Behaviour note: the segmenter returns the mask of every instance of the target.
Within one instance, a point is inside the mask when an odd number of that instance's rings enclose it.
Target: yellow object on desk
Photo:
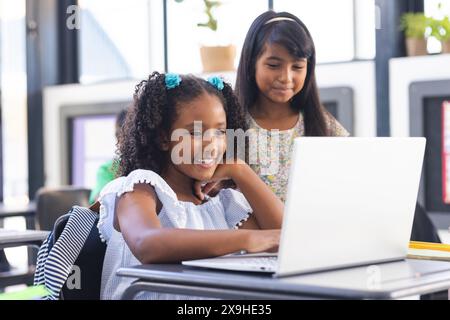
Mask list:
[[[407,258],[413,259],[417,259],[436,260],[450,261],[450,245],[446,244],[437,243],[425,242],[410,241]]]

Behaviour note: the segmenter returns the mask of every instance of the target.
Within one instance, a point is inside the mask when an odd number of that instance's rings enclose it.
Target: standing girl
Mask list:
[[[232,92],[231,87],[216,76],[208,81],[192,76],[181,76],[174,74],[160,74],[156,72],[137,86],[134,98],[134,105],[128,110],[125,124],[119,138],[119,170],[121,176],[105,186],[100,195],[100,213],[99,230],[102,237],[108,243],[103,267],[101,293],[101,299],[118,299],[134,279],[116,276],[117,269],[142,263],[168,263],[223,255],[243,250],[250,252],[274,251],[278,247],[282,216],[283,204],[259,178],[246,163],[238,159],[223,164],[227,143],[226,130],[245,128],[245,115]],[[222,189],[216,197],[200,200],[194,193],[194,186],[201,182],[216,182],[230,178],[240,190]],[[137,296],[141,299],[187,298],[165,294],[145,293]]]
[[[268,137],[269,152],[261,152],[261,145],[259,155],[251,154],[250,158],[259,159],[254,163],[250,163],[253,169],[284,203],[286,193],[290,164],[290,158],[294,139],[303,136],[348,136],[349,134],[321,104],[315,77],[316,56],[314,43],[306,26],[295,16],[287,12],[277,13],[269,11],[258,16],[249,29],[244,44],[237,73],[236,92],[240,103],[246,111],[249,126],[258,133]],[[275,171],[268,170],[268,166],[275,167]]]

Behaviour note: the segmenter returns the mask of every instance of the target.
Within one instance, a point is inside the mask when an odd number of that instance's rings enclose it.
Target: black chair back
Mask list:
[[[436,228],[432,222],[425,209],[417,202],[416,206],[414,219],[412,231],[410,240],[413,241],[432,242],[437,243],[441,243],[441,240],[439,236]]]
[[[85,207],[89,207],[89,199],[90,191],[89,189],[70,186],[64,186],[66,187],[54,188],[40,188],[37,192],[35,197],[36,205],[36,215],[37,229],[51,231],[57,219],[63,214],[69,211],[72,207],[74,205]]]

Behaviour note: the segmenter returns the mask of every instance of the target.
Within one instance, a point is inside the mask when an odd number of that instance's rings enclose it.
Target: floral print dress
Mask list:
[[[251,133],[250,137],[249,160],[250,166],[281,200],[284,204],[286,196],[291,160],[291,155],[293,148],[293,143],[294,139],[305,135],[304,120],[303,114],[299,113],[299,118],[296,124],[293,128],[286,130],[267,130],[259,126],[249,114],[247,119]],[[327,119],[327,124],[330,130],[331,136],[342,137],[350,136],[348,132],[333,116],[329,115]],[[258,139],[256,143],[251,139]]]

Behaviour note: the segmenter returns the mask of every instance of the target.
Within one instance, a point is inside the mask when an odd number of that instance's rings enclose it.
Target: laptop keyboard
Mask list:
[[[278,260],[277,257],[263,257],[259,258],[252,258],[244,259],[244,264],[248,264],[249,266],[253,266],[254,268],[258,268],[261,270],[265,270],[274,272],[276,271],[277,263]]]
[[[245,270],[258,271],[275,272],[277,267],[277,256],[272,256],[270,257],[248,257],[224,259],[220,259],[220,264],[226,267],[230,267],[230,269],[238,269]]]
[[[219,257],[186,261],[182,261],[183,265],[206,268],[239,271],[261,272],[268,273],[275,273],[277,270],[278,263],[276,254],[268,253],[253,253],[251,254],[231,254]]]

